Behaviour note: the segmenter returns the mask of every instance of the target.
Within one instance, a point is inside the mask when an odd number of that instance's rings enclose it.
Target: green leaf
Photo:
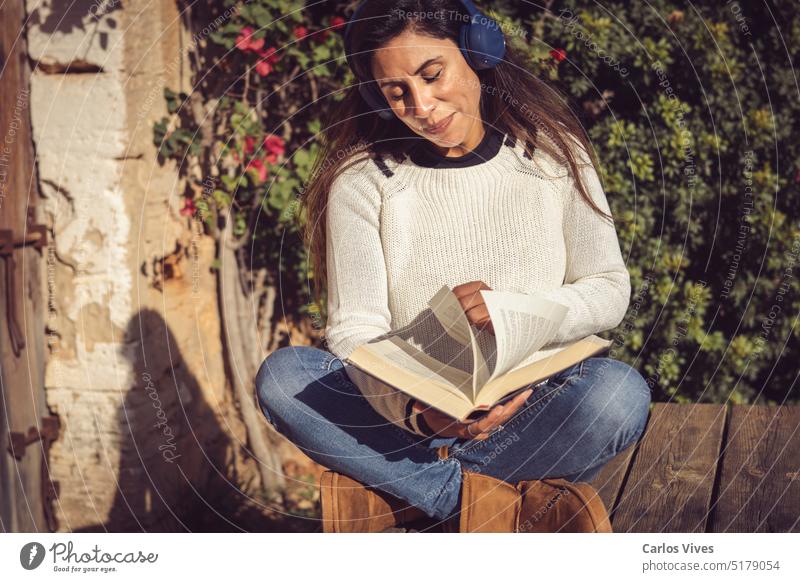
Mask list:
[[[314,135],[317,135],[321,130],[321,123],[319,119],[315,119],[308,122],[307,127],[308,131]]]
[[[273,16],[266,7],[260,4],[254,4],[252,7],[251,14],[254,21],[258,27],[264,29],[261,37],[266,36],[266,27],[270,26],[274,20]]]
[[[216,189],[213,193],[213,197],[218,206],[222,207],[226,207],[231,203],[231,198],[228,193],[222,190]]]
[[[221,180],[225,187],[229,192],[233,192],[236,188],[238,181],[238,176],[222,175]]]
[[[325,62],[329,61],[331,57],[331,53],[329,47],[324,44],[317,44],[313,51],[313,57],[316,61]]]
[[[303,69],[307,69],[311,61],[310,57],[304,53],[299,52],[295,55],[298,62]]]

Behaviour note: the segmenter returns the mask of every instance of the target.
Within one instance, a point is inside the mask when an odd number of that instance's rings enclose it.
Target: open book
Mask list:
[[[429,307],[449,336],[464,346],[471,345],[473,360],[472,374],[440,362],[397,336],[361,345],[352,352],[346,362],[389,385],[461,421],[478,411],[487,410],[497,403],[530,386],[542,383],[552,376],[588,358],[608,350],[612,342],[593,335],[554,350],[539,350],[550,341],[565,318],[569,307],[540,297],[501,291],[480,290],[491,320],[496,341],[496,360],[493,369],[489,370],[472,328],[458,299],[449,287],[444,285],[429,302]]]

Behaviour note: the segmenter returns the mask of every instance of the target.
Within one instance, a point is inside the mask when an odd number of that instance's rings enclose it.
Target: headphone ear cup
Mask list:
[[[493,68],[502,61],[506,51],[506,45],[504,35],[495,21],[483,16],[482,20],[465,24],[460,28],[460,49],[468,63],[474,70],[481,70]]]
[[[459,34],[459,47],[464,58],[470,67],[474,69],[478,69],[472,59],[472,56],[469,49],[470,46],[468,37],[468,33],[470,26],[468,23],[461,26]]]

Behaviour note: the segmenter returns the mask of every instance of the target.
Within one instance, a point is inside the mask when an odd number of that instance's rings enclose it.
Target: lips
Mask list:
[[[431,133],[436,133],[441,131],[447,127],[450,123],[455,113],[452,114],[434,126],[424,128],[426,132]]]

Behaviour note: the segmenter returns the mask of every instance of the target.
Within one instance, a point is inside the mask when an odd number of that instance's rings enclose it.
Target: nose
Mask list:
[[[415,118],[425,119],[429,117],[435,108],[434,100],[428,89],[424,88],[414,87],[411,89],[412,103],[412,108]]]

